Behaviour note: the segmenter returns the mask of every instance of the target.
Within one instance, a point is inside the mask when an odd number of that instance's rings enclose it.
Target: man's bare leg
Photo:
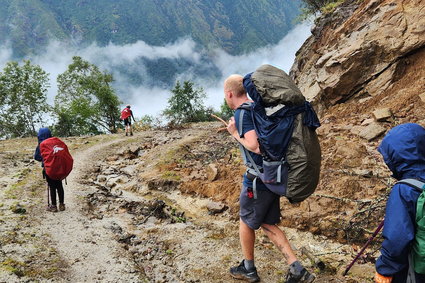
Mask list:
[[[284,232],[277,226],[276,225],[262,224],[262,228],[265,233],[278,249],[282,252],[286,259],[288,264],[291,264],[297,260],[296,256],[290,245],[290,244]]]
[[[254,251],[255,235],[255,231],[252,229],[246,224],[241,220],[240,219],[240,224],[239,231],[240,241],[244,258],[244,259],[249,260],[253,260],[254,258]]]
[[[259,275],[258,277],[257,271],[254,264],[254,252],[255,234],[255,230],[252,229],[241,220],[240,221],[239,231],[240,237],[240,242],[242,247],[242,251],[244,259],[239,266],[231,267],[230,272],[231,276],[237,279],[242,279],[249,282],[259,282],[260,280]]]
[[[269,238],[283,254],[286,259],[289,266],[289,270],[286,277],[286,282],[301,282],[310,283],[315,280],[315,276],[307,271],[303,266],[297,259],[295,254],[291,247],[289,242],[284,232],[276,225],[263,224],[261,227],[266,234]]]

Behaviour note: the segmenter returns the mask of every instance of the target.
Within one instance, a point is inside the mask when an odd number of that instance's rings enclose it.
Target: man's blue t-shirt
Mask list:
[[[249,111],[245,110],[243,117],[242,128],[242,132],[241,130],[242,135],[240,135],[241,138],[244,137],[244,134],[251,130],[255,130],[251,114]],[[257,166],[262,167],[262,156],[258,154],[252,152],[248,150],[245,151],[250,154]],[[243,186],[252,188],[253,186],[253,181],[249,180],[246,175],[245,173],[243,179]],[[234,116],[236,125],[236,127],[239,131],[239,121],[241,109],[236,109]],[[259,177],[258,179],[257,177],[256,185],[257,189],[267,189],[267,188],[262,182]]]

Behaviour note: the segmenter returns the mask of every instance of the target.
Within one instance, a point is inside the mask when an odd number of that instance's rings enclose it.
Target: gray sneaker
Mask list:
[[[300,271],[302,272],[298,275],[295,275],[293,274],[288,270],[285,283],[310,283],[314,281],[315,280],[315,276],[309,272],[304,268]]]
[[[239,266],[233,267],[230,268],[230,273],[233,278],[238,279],[244,280],[250,282],[259,282],[260,280],[259,275],[258,277],[257,271],[255,267],[251,270],[249,271],[245,268],[244,264],[244,260],[243,259]]]

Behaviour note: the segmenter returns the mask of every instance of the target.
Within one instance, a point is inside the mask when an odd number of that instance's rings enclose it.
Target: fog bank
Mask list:
[[[158,78],[152,76],[146,62],[155,62],[155,60],[168,60],[172,62],[184,62],[182,70],[176,74],[173,80],[191,80],[206,91],[207,97],[205,104],[218,110],[223,101],[222,85],[225,78],[231,74],[237,73],[243,75],[253,71],[262,64],[271,64],[288,72],[295,58],[295,53],[310,34],[310,23],[305,23],[297,26],[276,45],[263,47],[244,55],[233,56],[220,49],[209,51],[200,48],[191,38],[184,38],[164,46],[151,46],[142,41],[131,44],[121,45],[110,44],[103,47],[93,44],[87,47],[78,49],[63,44],[57,41],[50,42],[45,53],[29,58],[33,64],[39,64],[49,75],[51,87],[48,92],[48,102],[53,105],[54,97],[57,92],[56,77],[64,72],[72,61],[72,56],[78,56],[96,65],[102,70],[113,74],[115,80],[113,87],[124,104],[131,104],[136,117],[140,117],[146,114],[156,116],[167,106],[167,101],[171,94],[170,87],[166,87],[158,82]],[[11,60],[12,51],[7,43],[0,48],[0,68],[3,69],[6,63]],[[129,74],[137,74],[140,83],[135,82]],[[215,76],[208,76],[208,70],[214,71]]]

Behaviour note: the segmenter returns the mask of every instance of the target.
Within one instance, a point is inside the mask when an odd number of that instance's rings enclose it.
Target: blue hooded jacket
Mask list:
[[[42,162],[42,166],[44,167],[44,166],[39,146],[41,142],[51,137],[52,137],[51,131],[47,128],[40,128],[37,135],[38,139],[38,144],[35,151],[34,155],[34,159],[38,161]]]
[[[414,238],[415,234],[415,225],[416,203],[421,192],[404,183],[394,185],[387,201],[383,235],[384,239],[381,250],[381,254],[376,263],[376,269],[379,274],[386,276],[395,276],[396,282],[406,282],[406,269],[408,266],[408,255],[410,251],[410,244]],[[388,167],[392,172],[394,177],[398,180],[410,178],[417,179],[425,183],[425,129],[418,124],[406,123],[395,127],[389,131],[382,141],[378,149]],[[422,275],[416,275],[423,279]]]

